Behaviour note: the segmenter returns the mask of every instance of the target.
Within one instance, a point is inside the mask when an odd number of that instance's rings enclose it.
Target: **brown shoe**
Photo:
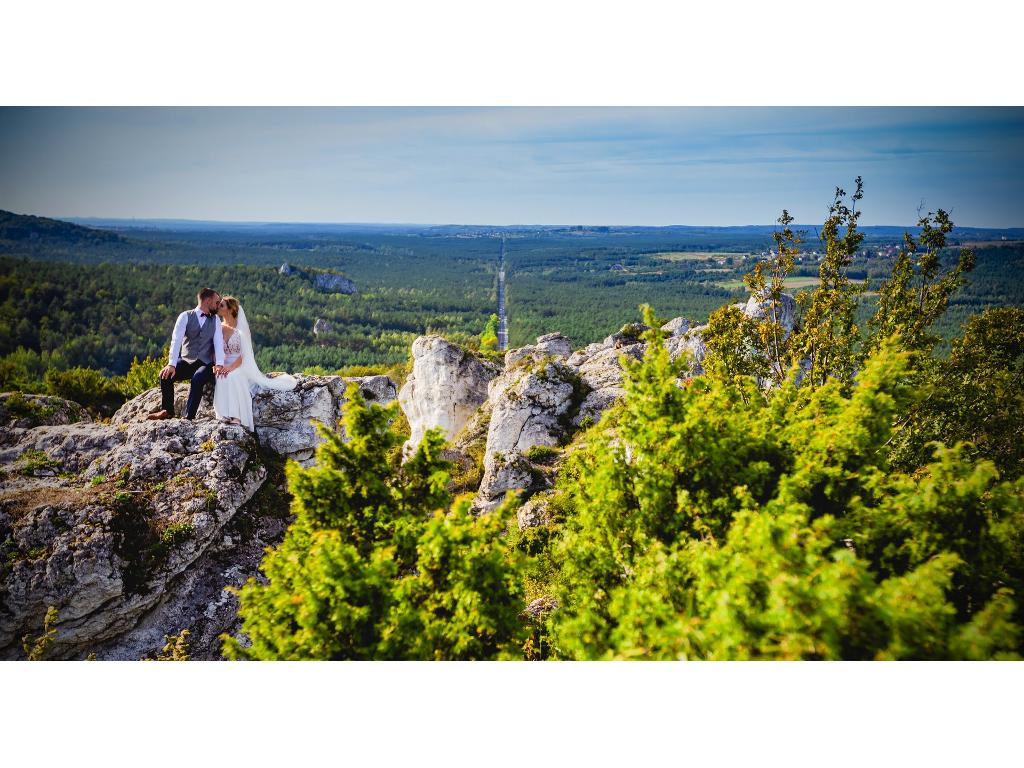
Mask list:
[[[147,415],[147,420],[157,420],[168,419],[172,417],[168,411],[164,410],[160,410],[155,412],[154,412]]]

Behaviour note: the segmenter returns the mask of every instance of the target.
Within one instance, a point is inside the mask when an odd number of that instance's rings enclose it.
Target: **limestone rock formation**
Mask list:
[[[665,340],[665,345],[673,361],[685,353],[689,362],[686,374],[691,377],[704,375],[703,362],[706,352],[706,346],[703,339],[703,334],[708,325],[700,325],[692,328],[678,335],[671,336]]]
[[[294,390],[283,392],[266,390],[258,392],[253,399],[253,410],[255,431],[261,446],[279,455],[293,459],[306,466],[312,462],[315,448],[323,441],[312,421],[320,422],[330,429],[344,432],[340,422],[348,382],[357,382],[363,399],[379,405],[386,405],[396,398],[396,387],[389,377],[381,375],[350,379],[336,376],[296,376],[298,384]]]
[[[56,607],[60,619],[51,657],[81,657],[110,640],[130,634],[144,616],[153,612],[179,588],[183,574],[207,551],[238,510],[257,491],[267,472],[257,457],[255,440],[245,429],[208,420],[171,420],[127,425],[76,424],[9,430],[0,449],[4,475],[0,485],[0,541],[5,550],[0,581],[0,658],[19,657],[22,635],[38,636],[48,606]],[[109,658],[130,658],[140,648],[122,641],[106,653]]]
[[[322,440],[311,420],[316,420],[331,429],[338,428],[348,382],[357,382],[364,399],[384,406],[396,398],[396,385],[386,376],[374,376],[351,378],[336,377],[295,375],[299,383],[293,391],[260,391],[253,397],[253,412],[256,437],[263,448],[306,465],[311,462],[315,448]],[[154,388],[128,402],[115,413],[111,420],[112,425],[125,425],[143,421],[148,413],[160,406],[160,388]],[[176,413],[181,414],[184,410],[189,384],[180,382],[175,389],[175,401]],[[215,415],[211,405],[204,399],[196,419],[213,419]]]
[[[535,361],[539,361],[547,357],[562,360],[568,358],[571,352],[571,344],[568,338],[560,333],[552,333],[538,337],[535,344],[507,351],[504,360],[506,369],[510,369],[523,360],[528,358]]]
[[[780,298],[779,315],[776,319],[784,328],[787,335],[793,331],[796,319],[796,301],[792,295],[783,293]],[[742,305],[742,310],[748,317],[759,321],[768,319],[770,305],[769,301],[758,296],[752,294],[746,303]]]
[[[20,658],[22,636],[39,636],[48,606],[58,609],[57,639],[49,655],[55,658],[81,658],[90,652],[102,659],[136,659],[157,652],[165,635],[189,628],[192,658],[219,658],[219,633],[238,631],[237,602],[223,587],[237,586],[256,573],[265,548],[281,539],[288,511],[280,478],[265,484],[268,468],[289,457],[308,462],[320,438],[309,421],[313,418],[336,428],[348,383],[354,380],[367,400],[384,404],[396,398],[395,386],[388,377],[301,376],[294,391],[264,391],[254,397],[255,432],[216,421],[207,407],[193,420],[146,421],[144,416],[159,403],[159,390],[152,390],[125,404],[108,425],[89,422],[87,414],[77,423],[26,427],[14,422],[0,433],[0,658]],[[74,410],[51,399],[38,400],[57,414]],[[176,395],[185,398],[188,385],[182,385]]]
[[[526,458],[526,451],[535,446],[558,446],[572,431],[572,420],[586,393],[586,386],[574,368],[545,355],[538,363],[522,363],[529,358],[518,358],[518,364],[492,381],[489,387],[491,414],[484,457],[484,472],[475,507],[484,511],[492,509],[502,502],[508,490],[534,490],[549,485],[542,473]]]
[[[298,277],[308,280],[319,290],[326,292],[348,294],[357,293],[358,289],[353,281],[341,275],[331,272],[303,270],[292,266],[285,262],[278,270],[281,275]]]
[[[439,336],[432,335],[417,337],[412,346],[413,368],[398,396],[409,423],[412,434],[406,444],[407,453],[415,449],[428,429],[441,428],[447,440],[452,440],[488,398],[488,384],[501,372],[497,365],[477,358],[471,353]]]

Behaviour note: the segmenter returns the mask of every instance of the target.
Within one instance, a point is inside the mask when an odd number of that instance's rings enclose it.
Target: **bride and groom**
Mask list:
[[[292,376],[284,374],[271,378],[263,375],[255,361],[250,331],[244,311],[236,298],[230,296],[222,297],[213,289],[205,288],[197,294],[198,304],[194,309],[181,313],[177,319],[172,335],[168,364],[160,371],[161,407],[148,415],[148,419],[165,419],[174,417],[174,383],[181,381],[191,381],[184,417],[190,420],[196,417],[205,386],[215,382],[213,403],[216,415],[219,419],[253,428],[252,395],[257,389],[292,390],[297,382]]]

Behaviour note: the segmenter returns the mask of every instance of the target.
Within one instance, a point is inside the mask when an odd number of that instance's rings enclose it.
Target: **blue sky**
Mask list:
[[[858,174],[865,178],[864,224],[913,224],[919,207],[952,209],[954,221],[961,226],[1024,227],[1024,108],[499,108],[251,108],[134,108],[0,109],[0,208],[33,215],[268,221],[550,224],[726,225],[771,223],[785,206],[804,224],[821,221],[836,184],[850,188]]]

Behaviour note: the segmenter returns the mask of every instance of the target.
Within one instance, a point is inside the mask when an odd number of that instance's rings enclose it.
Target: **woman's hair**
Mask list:
[[[239,312],[240,304],[236,298],[232,296],[224,296],[222,302],[227,308],[232,315],[233,319],[237,320]]]

